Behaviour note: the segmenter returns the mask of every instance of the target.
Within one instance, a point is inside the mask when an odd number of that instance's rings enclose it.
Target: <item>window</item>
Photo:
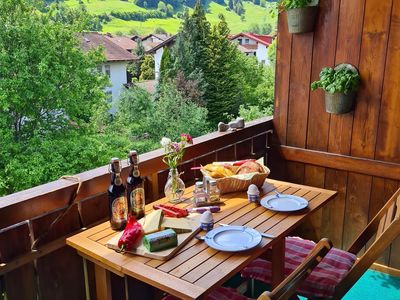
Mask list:
[[[245,44],[249,44],[249,39],[245,39]]]
[[[239,45],[242,45],[242,39],[238,39]]]
[[[110,79],[111,75],[110,65],[105,65],[105,72],[106,74]]]
[[[97,67],[97,71],[100,73],[102,73],[102,66],[100,65],[98,66]]]

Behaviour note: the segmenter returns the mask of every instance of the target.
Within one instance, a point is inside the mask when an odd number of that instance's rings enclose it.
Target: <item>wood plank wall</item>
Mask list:
[[[300,183],[337,190],[340,194],[330,204],[311,219],[314,239],[323,236],[331,238],[335,246],[346,248],[399,186],[400,174],[400,0],[321,0],[317,24],[313,33],[292,35],[287,32],[286,16],[284,13],[279,16],[274,125],[276,132],[274,150],[288,150],[278,145],[292,146],[295,151],[283,151],[287,163],[284,171],[272,168],[272,175]],[[359,90],[354,111],[343,115],[333,115],[325,112],[323,91],[319,90],[314,92],[310,91],[310,83],[318,79],[321,68],[344,62],[351,63],[359,69],[363,84]],[[357,173],[354,169],[336,168],[320,159],[318,153],[309,150],[338,154],[357,164]],[[400,239],[391,245],[380,262],[400,270]],[[374,169],[374,161],[380,161],[376,167],[383,166],[386,170],[390,170],[390,175],[380,177],[371,175],[371,164]],[[301,153],[306,160],[300,160],[297,153]]]

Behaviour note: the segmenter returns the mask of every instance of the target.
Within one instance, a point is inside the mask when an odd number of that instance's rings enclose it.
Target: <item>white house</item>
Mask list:
[[[151,51],[151,49],[162,43],[170,38],[171,36],[167,34],[150,34],[148,35],[143,37],[137,36],[133,36],[131,39],[136,42],[140,39],[142,42],[146,52]]]
[[[258,62],[265,64],[269,64],[268,56],[267,51],[268,46],[272,43],[273,37],[269,35],[265,35],[250,33],[241,33],[230,36],[231,40],[237,43],[239,50],[243,53],[249,56],[256,56]]]
[[[98,48],[99,46],[103,47],[106,59],[105,63],[98,67],[98,70],[102,72],[108,76],[110,80],[110,86],[106,88],[106,92],[109,96],[109,100],[112,104],[111,112],[115,112],[115,103],[123,89],[125,88],[124,85],[128,83],[128,76],[127,68],[128,64],[136,59],[134,55],[114,42],[108,37],[99,33],[93,32],[86,33],[83,33],[82,45],[83,51],[88,51],[91,49]]]

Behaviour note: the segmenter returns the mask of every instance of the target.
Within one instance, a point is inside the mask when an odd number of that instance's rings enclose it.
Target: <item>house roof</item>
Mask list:
[[[159,49],[165,46],[170,46],[175,43],[176,37],[176,35],[172,35],[174,36],[171,36],[166,40],[161,43],[160,43],[156,45],[152,48],[147,51],[149,53],[153,53],[157,51]]]
[[[164,41],[170,38],[170,35],[166,34],[150,34],[146,36],[141,37],[142,41],[144,41],[149,38],[153,36],[161,40],[162,41]]]
[[[88,32],[82,34],[81,44],[84,51],[88,51],[92,49],[98,48],[99,46],[103,46],[105,56],[107,61],[132,61],[136,59],[134,55],[118,45],[106,36],[95,32]]]
[[[113,42],[122,48],[130,52],[135,49],[137,48],[137,43],[127,36],[117,36],[110,34],[105,35]]]
[[[242,37],[246,37],[254,40],[260,43],[266,45],[264,46],[268,46],[272,43],[273,39],[273,36],[268,35],[256,34],[252,33],[248,33],[244,32],[245,33],[241,33],[234,35],[230,36],[229,38],[232,40],[242,36]]]

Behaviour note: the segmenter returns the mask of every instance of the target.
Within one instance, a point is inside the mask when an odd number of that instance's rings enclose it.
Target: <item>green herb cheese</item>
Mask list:
[[[166,230],[161,231],[150,234],[144,236],[143,240],[143,244],[146,248],[148,251],[153,252],[168,249],[174,247],[176,247],[178,243],[177,236],[176,232],[174,230],[170,229],[166,229]]]

